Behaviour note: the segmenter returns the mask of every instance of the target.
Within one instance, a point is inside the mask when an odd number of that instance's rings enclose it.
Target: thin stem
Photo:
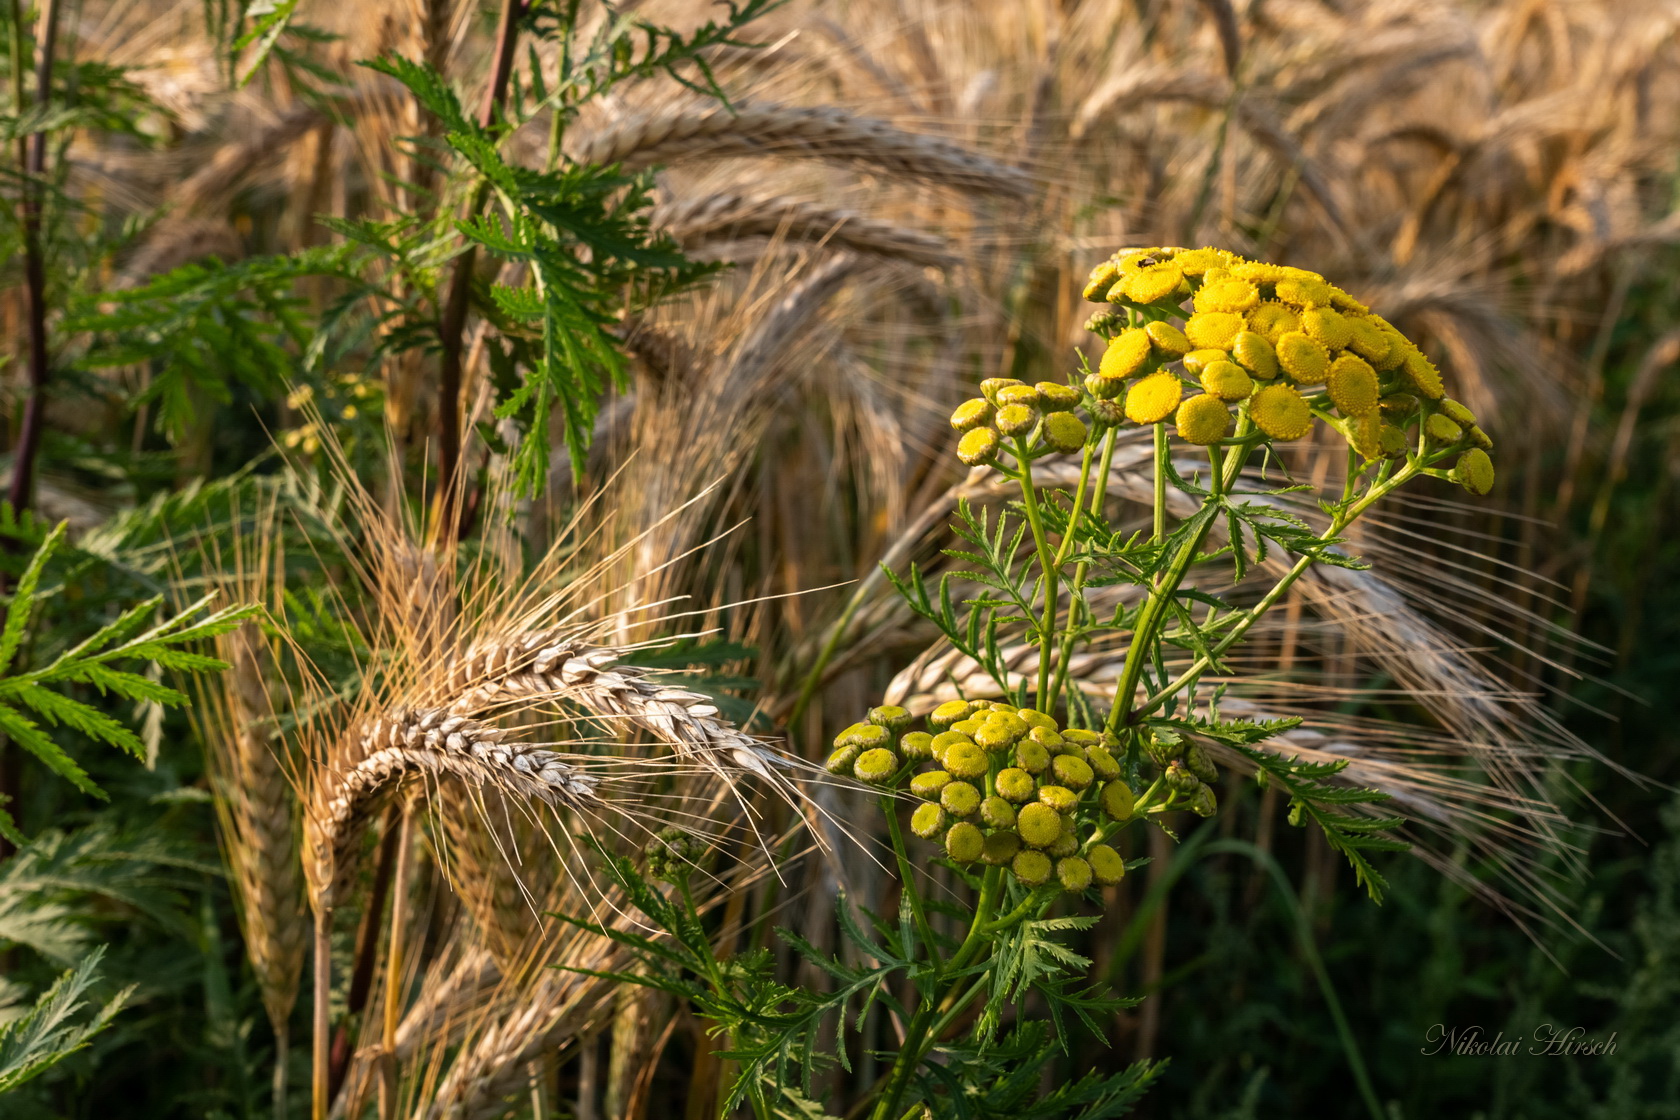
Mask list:
[[[379,1120],[394,1120],[397,1107],[397,1064],[395,1044],[402,1006],[404,951],[412,844],[413,813],[406,801],[397,808],[400,814],[395,867],[392,876],[393,883],[389,937],[386,956],[384,1004],[381,1038]]]
[[[15,511],[27,508],[32,494],[35,465],[41,443],[50,373],[46,321],[46,286],[44,257],[41,241],[42,208],[40,188],[45,174],[47,132],[39,131],[18,140],[21,169],[20,209],[24,244],[25,298],[29,346],[28,395],[15,453],[9,499]],[[37,109],[44,109],[50,100],[59,8],[56,0],[44,0],[37,16],[35,51],[35,100]],[[13,85],[17,112],[22,113],[21,43],[22,31],[17,4],[14,0]]]
[[[915,886],[912,868],[907,855],[894,799],[884,796],[879,799],[880,807],[889,824],[890,836],[903,890],[908,896],[918,933],[927,949],[929,959],[936,962],[936,976],[939,969],[937,946],[919,892]]]
[[[314,1120],[327,1120],[329,1104],[329,1046],[330,1024],[329,1016],[331,971],[331,908],[323,903],[316,908],[314,925],[313,970],[311,1115]]]
[[[1057,589],[1057,572],[1049,545],[1037,499],[1036,486],[1032,479],[1031,458],[1026,442],[1023,438],[1016,443],[1016,455],[1021,467],[1019,481],[1023,497],[1023,503],[1032,534],[1042,574],[1044,597],[1043,614],[1039,631],[1038,702],[1041,706],[1048,702],[1050,663],[1049,653],[1054,624]]]
[[[457,259],[439,321],[440,363],[438,414],[438,480],[440,537],[447,539],[456,531],[455,503],[458,499],[460,443],[460,398],[465,326],[477,249],[471,242]],[[518,37],[518,23],[525,13],[525,0],[504,0],[498,28],[493,67],[479,116],[480,127],[490,128],[506,98]],[[468,217],[475,216],[489,198],[489,183],[482,180],[473,192],[467,209]]]
[[[1166,493],[1167,480],[1166,465],[1170,453],[1165,423],[1161,422],[1154,425],[1153,439],[1154,444],[1153,497],[1153,524],[1152,541],[1158,545],[1165,539]]]
[[[1212,657],[1200,657],[1178,677],[1144,699],[1133,712],[1133,719],[1145,716],[1198,679],[1213,664],[1213,660],[1234,646],[1260,618],[1274,606],[1296,581],[1314,562],[1314,557],[1307,555],[1301,557],[1259,601],[1245,612],[1243,617],[1211,650]],[[1333,521],[1325,536],[1337,536],[1374,503],[1418,473],[1418,463],[1411,462],[1391,478],[1373,487],[1360,501],[1349,507]]]

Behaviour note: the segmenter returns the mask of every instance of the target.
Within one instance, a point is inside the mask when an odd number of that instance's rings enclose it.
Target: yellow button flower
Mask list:
[[[1283,334],[1277,341],[1276,346],[1278,362],[1284,371],[1301,384],[1314,385],[1322,383],[1328,371],[1329,355],[1324,345],[1301,331],[1293,331]]]
[[[1190,317],[1186,324],[1185,333],[1192,344],[1198,348],[1229,350],[1236,337],[1246,326],[1243,315],[1229,312],[1198,312]]]
[[[1231,417],[1226,404],[1218,397],[1212,394],[1204,393],[1191,397],[1179,407],[1176,417],[1176,426],[1179,437],[1192,444],[1205,446],[1221,440],[1229,433]]]
[[[1309,405],[1297,390],[1286,384],[1275,384],[1262,387],[1249,401],[1250,415],[1256,427],[1274,440],[1288,441],[1303,438],[1311,428],[1312,416]]]
[[[1344,353],[1332,362],[1326,377],[1328,393],[1335,406],[1346,416],[1364,416],[1377,412],[1379,400],[1378,378],[1368,362],[1354,354]]]
[[[1124,331],[1110,341],[1100,361],[1098,371],[1104,378],[1128,378],[1139,372],[1150,356],[1151,344],[1150,338],[1144,330],[1133,328]]]
[[[1140,303],[1151,303],[1163,299],[1177,291],[1183,280],[1183,275],[1175,264],[1163,263],[1126,274],[1118,287],[1127,299]],[[1112,302],[1115,292],[1111,290],[1108,296]]]
[[[1125,406],[1127,417],[1136,424],[1152,424],[1163,420],[1174,412],[1182,398],[1182,384],[1174,374],[1162,372],[1146,377],[1131,388],[1126,397]]]
[[[1206,283],[1196,292],[1192,304],[1197,312],[1221,312],[1242,314],[1254,309],[1260,301],[1259,291],[1255,285],[1244,279],[1233,278],[1220,281]]]
[[[1248,328],[1274,345],[1283,333],[1300,329],[1300,318],[1294,310],[1279,303],[1267,301],[1260,304],[1248,315]]]
[[[1238,401],[1246,399],[1253,391],[1253,382],[1247,373],[1236,363],[1229,361],[1216,361],[1209,364],[1202,372],[1201,381],[1206,392],[1226,401]]]
[[[1489,457],[1481,448],[1472,448],[1461,456],[1452,471],[1453,478],[1469,492],[1478,496],[1483,496],[1490,492],[1495,480],[1495,469]]]
[[[1190,352],[1192,348],[1187,337],[1178,327],[1163,321],[1148,323],[1143,329],[1150,339],[1156,349],[1170,360],[1184,355]]]
[[[1302,331],[1331,350],[1345,348],[1351,340],[1351,331],[1346,320],[1339,312],[1327,307],[1313,307],[1304,311],[1301,316]]]
[[[1272,344],[1261,334],[1253,330],[1246,330],[1239,333],[1234,343],[1232,353],[1235,360],[1255,377],[1265,381],[1275,379],[1279,372],[1276,354]]]

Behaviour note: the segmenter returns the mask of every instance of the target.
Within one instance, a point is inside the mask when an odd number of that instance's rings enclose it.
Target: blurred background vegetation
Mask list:
[[[527,542],[544,543],[585,498],[612,508],[646,601],[687,594],[737,644],[709,659],[757,730],[788,735],[807,758],[930,642],[877,588],[848,605],[856,581],[887,558],[934,558],[939,518],[920,520],[958,479],[944,417],[981,376],[1062,377],[1086,347],[1079,282],[1120,244],[1220,245],[1326,274],[1430,346],[1499,445],[1500,484],[1491,506],[1461,507],[1437,487],[1386,522],[1381,554],[1408,601],[1430,610],[1551,722],[1528,727],[1538,743],[1573,734],[1641,778],[1568,758],[1546,780],[1579,824],[1524,856],[1537,886],[1523,893],[1466,830],[1432,852],[1383,864],[1394,888],[1379,909],[1312,832],[1287,828],[1276,800],[1233,777],[1212,819],[1123,886],[1118,913],[1093,936],[1097,967],[1127,993],[1151,996],[1068,1068],[1169,1055],[1141,1115],[1198,1118],[1362,1115],[1346,1055],[1295,923],[1295,898],[1379,1093],[1395,1117],[1680,1117],[1680,732],[1666,711],[1680,673],[1680,7],[1622,0],[792,0],[700,54],[734,111],[719,110],[693,64],[579,97],[562,131],[551,112],[524,113],[502,145],[509,165],[647,171],[640,215],[691,262],[667,290],[606,276],[599,323],[624,358],[595,412],[561,400],[548,435],[517,409],[499,420],[535,344],[484,293],[518,266],[480,260],[453,398],[439,386],[447,286],[462,246],[450,219],[467,203],[435,113],[385,73],[355,64],[386,53],[424,61],[474,110],[494,70],[499,7],[467,0],[9,3],[0,392],[17,463],[32,392],[28,238],[46,262],[40,290],[50,344],[31,506],[46,522],[69,521],[29,648],[50,651],[153,593],[184,603],[230,557],[264,503],[280,504],[317,551],[288,556],[291,618],[317,620],[311,647],[327,674],[335,595],[356,607],[334,529],[343,474],[417,502],[437,453],[435,432],[465,411],[459,471],[480,492],[535,470],[517,508]],[[225,871],[206,721],[157,704],[104,702],[141,731],[139,762],[63,732],[66,747],[110,796],[99,802],[58,781],[13,744],[0,753],[0,786],[28,844],[0,862],[0,997],[20,1015],[54,977],[98,943],[108,945],[96,997],[135,984],[114,1024],[74,1057],[0,1102],[0,1116],[267,1116],[276,1055]],[[473,1115],[679,1116],[703,1049],[696,1025],[672,1008],[600,1005],[553,1033],[553,1064],[531,1076],[553,1090],[479,1105]],[[1439,717],[1377,671],[1363,642],[1299,606],[1262,651],[1305,707],[1341,730],[1369,715],[1418,727],[1420,768],[1501,747]],[[1422,1053],[1435,1023],[1531,1037],[1541,1023],[1617,1034],[1613,1057],[1457,1057]],[[617,6],[691,33],[721,14],[695,0]],[[527,103],[553,43],[514,60],[512,104]],[[1280,863],[1285,884],[1234,848],[1198,856],[1199,829]],[[38,101],[32,52],[55,29],[49,97]],[[448,924],[447,888],[432,879],[425,921]],[[832,905],[800,920],[825,945]],[[0,555],[13,585],[31,549]]]

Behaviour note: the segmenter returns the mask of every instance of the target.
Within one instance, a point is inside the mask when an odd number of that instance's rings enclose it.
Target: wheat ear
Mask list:
[[[273,710],[265,676],[266,650],[258,625],[250,622],[218,640],[219,651],[231,667],[222,677],[222,727],[210,729],[206,737],[223,846],[229,860],[245,945],[276,1040],[275,1096],[277,1110],[283,1106],[289,1017],[296,1002],[309,931],[295,833],[293,787],[279,753],[284,747],[273,733]]]
[[[621,163],[632,169],[696,159],[736,156],[783,156],[870,167],[899,178],[936,183],[966,191],[1020,198],[1033,195],[1033,183],[1027,174],[941,138],[904,131],[880,120],[855,116],[835,108],[742,103],[726,106],[713,102],[687,101],[615,119],[582,139],[571,154],[579,161],[604,164]]]
[[[649,213],[650,224],[666,230],[688,249],[714,241],[773,236],[789,242],[820,242],[836,247],[926,266],[949,267],[957,260],[943,238],[841,209],[835,209],[784,196],[754,196],[727,192],[665,202]]]

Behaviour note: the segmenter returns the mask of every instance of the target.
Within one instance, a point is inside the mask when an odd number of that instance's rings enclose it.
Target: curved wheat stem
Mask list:
[[[693,159],[739,156],[781,156],[871,167],[898,178],[930,182],[963,190],[1017,198],[1031,197],[1034,188],[1027,174],[940,138],[904,131],[882,121],[855,116],[833,107],[796,107],[774,104],[737,104],[729,108],[714,102],[689,101],[634,114],[610,122],[580,141],[571,155],[580,162],[621,163],[633,169]]]

